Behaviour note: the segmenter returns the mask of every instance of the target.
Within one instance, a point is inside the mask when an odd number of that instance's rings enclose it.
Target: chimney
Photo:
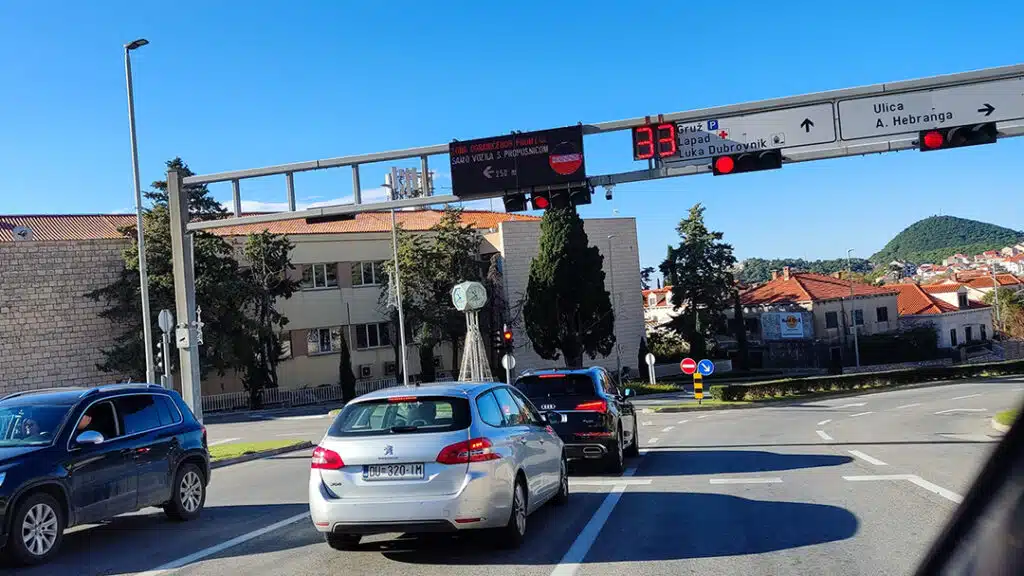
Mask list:
[[[783,276],[784,280],[789,280],[791,275],[790,273],[791,271],[790,266],[784,266],[783,269]]]
[[[842,273],[839,271],[837,271],[832,273],[832,277],[837,279],[841,279],[842,277]]]
[[[775,280],[778,279],[778,271],[776,270],[772,270],[771,273],[771,280]]]

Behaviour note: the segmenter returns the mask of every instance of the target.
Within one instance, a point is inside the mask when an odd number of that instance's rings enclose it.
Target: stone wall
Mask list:
[[[23,390],[60,386],[92,385],[119,381],[119,375],[100,372],[95,366],[104,359],[99,349],[111,346],[118,331],[112,323],[98,316],[106,305],[86,298],[84,294],[115,281],[123,267],[122,251],[123,240],[95,240],[90,241],[32,242],[0,243],[0,394]]]

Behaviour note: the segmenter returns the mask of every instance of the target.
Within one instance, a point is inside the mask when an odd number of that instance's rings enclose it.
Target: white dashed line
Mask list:
[[[961,400],[970,398],[979,397],[983,395],[979,393],[974,394],[955,397],[950,400],[952,401]]]
[[[648,441],[649,444],[655,444],[658,442],[659,438],[655,437],[654,438],[650,438]]]
[[[676,423],[679,424],[684,424],[690,421],[685,419],[680,421]]]
[[[653,421],[645,421],[641,423],[644,426],[650,426],[654,424]]]
[[[866,405],[865,401],[860,403],[855,403],[847,404],[835,407],[836,409],[840,409],[854,407],[859,407],[864,406]]]
[[[831,419],[827,419],[817,423],[818,426],[822,426],[831,422]]]
[[[709,415],[707,414],[696,417],[699,419],[703,419],[708,417]]]
[[[847,450],[850,454],[867,462],[874,465],[879,466],[887,466],[886,463],[857,450]]]
[[[903,480],[908,481],[918,486],[943,497],[950,501],[958,504],[962,502],[964,496],[929,482],[915,475],[905,474],[898,474],[896,475],[881,475],[859,476],[843,476],[843,479],[849,481],[870,481]]]
[[[948,414],[958,412],[983,412],[987,410],[984,408],[955,408],[936,412],[933,414],[938,415]]]
[[[871,411],[865,411],[867,412],[863,412],[855,414],[852,414],[848,417],[854,418],[852,417],[858,417],[871,414],[875,412]]]
[[[662,429],[662,431],[663,433],[671,431],[674,427],[675,426],[668,426]]]
[[[908,404],[900,406],[894,409],[900,409],[914,407],[919,406],[922,404],[920,403],[910,403],[912,404]]]
[[[832,441],[834,439],[828,434],[822,430],[816,430],[817,435],[823,439],[824,440],[828,441]]]
[[[770,477],[762,478],[755,477],[751,478],[713,478],[709,479],[709,484],[756,484],[783,483],[782,479],[777,477]]]
[[[575,486],[615,486],[624,485],[628,486],[635,485],[652,485],[653,479],[628,479],[620,478],[598,479],[582,479],[570,478],[570,487]]]
[[[214,446],[232,442],[240,440],[240,438],[226,438],[228,439],[224,439],[208,443],[208,446]]]

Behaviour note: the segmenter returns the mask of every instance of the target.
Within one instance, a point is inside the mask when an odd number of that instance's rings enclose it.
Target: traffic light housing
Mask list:
[[[505,212],[509,213],[526,211],[526,199],[524,194],[520,193],[514,193],[512,194],[507,194],[503,197]]]
[[[533,192],[531,195],[531,208],[534,210],[545,210],[551,207],[551,197],[549,192]]]
[[[514,347],[514,336],[511,330],[506,327],[503,331],[501,336],[502,338],[503,350],[506,352],[511,352]]]
[[[536,191],[532,192],[530,201],[532,210],[546,210],[550,208],[564,208],[592,203],[592,189],[585,183],[572,186],[565,190],[558,190]]]
[[[983,123],[979,124],[965,125],[942,129],[925,130],[919,133],[919,151],[929,151],[962,147],[996,143],[998,132],[995,123]]]
[[[781,150],[765,150],[713,157],[712,162],[712,170],[714,175],[723,175],[765,170],[778,169],[782,167],[782,157]]]
[[[156,348],[154,355],[154,363],[156,372],[161,373],[164,371],[164,362],[163,341]]]

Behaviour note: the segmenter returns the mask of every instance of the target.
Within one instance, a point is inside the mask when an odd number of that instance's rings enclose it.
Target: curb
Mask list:
[[[270,457],[311,448],[315,445],[309,441],[300,443],[275,449],[251,453],[231,458],[216,461],[211,463],[211,468],[215,469],[246,462]]]
[[[998,422],[993,417],[990,422],[992,428],[1000,432],[1004,433],[1009,432],[1010,426],[1002,424]]]

